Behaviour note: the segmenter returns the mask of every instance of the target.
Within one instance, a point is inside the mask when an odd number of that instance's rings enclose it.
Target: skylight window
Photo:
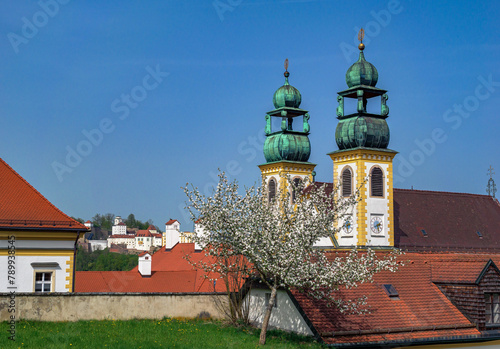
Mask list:
[[[421,230],[423,237],[428,237],[428,233],[424,230],[423,229]]]
[[[482,233],[478,231],[477,230],[477,234],[480,239],[484,238],[483,237]]]
[[[392,284],[384,284],[383,287],[388,296],[392,299],[399,299],[399,294],[398,292]]]

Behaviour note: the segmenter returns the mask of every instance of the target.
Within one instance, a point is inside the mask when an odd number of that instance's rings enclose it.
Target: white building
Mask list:
[[[163,245],[167,249],[171,249],[175,245],[180,242],[180,224],[177,220],[173,219],[170,219],[169,221],[165,223],[165,231],[163,234]]]
[[[125,234],[123,235],[112,235],[108,237],[107,242],[107,247],[110,248],[112,244],[121,245],[126,245],[127,249],[135,249],[136,244],[135,243],[135,235],[131,234]]]
[[[112,235],[123,235],[127,234],[127,228],[126,224],[121,221],[121,218],[118,216],[117,218],[120,218],[120,219],[117,223],[117,219],[115,218],[115,224],[112,228]]]
[[[134,234],[118,234],[109,236],[107,242],[107,246],[111,247],[112,244],[121,245],[125,245],[127,249],[133,249],[137,250],[148,251],[154,247],[162,247],[162,234],[158,232],[154,226],[150,225],[147,230],[139,230]]]

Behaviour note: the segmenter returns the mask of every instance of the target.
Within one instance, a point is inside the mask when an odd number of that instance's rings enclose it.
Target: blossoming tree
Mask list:
[[[298,288],[314,297],[328,299],[331,303],[345,310],[357,311],[360,303],[356,301],[348,302],[335,298],[335,291],[340,287],[352,288],[363,282],[370,282],[374,274],[381,270],[396,270],[396,253],[388,253],[380,259],[369,249],[359,253],[355,250],[338,257],[328,257],[325,251],[314,247],[314,243],[323,237],[333,237],[338,228],[334,222],[342,221],[356,203],[356,196],[348,197],[336,197],[334,189],[329,194],[324,186],[308,185],[307,181],[301,182],[294,182],[283,176],[275,197],[268,201],[264,186],[254,186],[244,189],[240,194],[238,182],[228,180],[223,172],[219,176],[219,182],[211,197],[204,196],[196,187],[184,187],[185,192],[188,197],[187,207],[193,220],[198,222],[201,228],[192,239],[205,248],[205,253],[225,262],[203,265],[204,270],[224,275],[238,271],[242,264],[227,263],[235,256],[244,256],[250,264],[245,264],[245,268],[251,267],[250,273],[255,274],[272,290],[261,327],[260,344],[265,344],[267,328],[276,297],[278,288]]]

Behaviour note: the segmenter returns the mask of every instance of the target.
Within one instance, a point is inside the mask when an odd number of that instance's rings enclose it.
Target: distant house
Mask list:
[[[110,249],[112,245],[124,245],[129,250],[137,250],[148,251],[153,248],[162,246],[162,234],[157,231],[156,227],[150,225],[146,230],[130,231],[126,231],[126,225],[122,222],[118,220],[117,225],[113,226],[114,231],[120,232],[124,234],[113,234],[108,237],[107,241],[107,245]]]
[[[0,195],[2,199],[0,213],[0,275],[3,281],[0,285],[0,292],[8,292],[14,290],[18,292],[73,292],[74,286],[76,243],[80,235],[84,234],[88,228],[60,211],[0,158]],[[15,256],[14,268],[9,268],[9,256]]]
[[[165,231],[163,234],[163,245],[166,249],[170,249],[178,243],[189,243],[193,242],[192,240],[193,232],[180,232],[180,223],[174,219],[170,219],[165,225]],[[197,244],[195,244],[195,250],[201,250],[201,247]],[[195,225],[195,232],[199,233],[198,230],[200,229],[196,223]]]

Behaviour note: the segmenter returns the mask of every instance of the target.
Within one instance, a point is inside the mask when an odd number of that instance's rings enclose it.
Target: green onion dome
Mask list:
[[[388,147],[390,136],[389,128],[385,119],[370,117],[351,117],[353,118],[344,119],[339,122],[336,129],[335,136],[336,142],[340,150],[346,149],[350,149],[358,147],[379,148],[383,149]]]
[[[310,142],[307,135],[290,133],[277,133],[267,137],[264,146],[264,155],[267,162],[272,162],[285,160],[294,161],[307,162],[310,156],[311,150]]]
[[[290,85],[288,81],[289,73],[287,70],[284,74],[285,78],[285,84],[278,89],[274,94],[273,99],[273,103],[276,109],[284,107],[299,108],[301,101],[301,95],[299,91],[294,87]]]
[[[360,52],[358,61],[353,64],[348,70],[346,74],[346,82],[349,88],[360,85],[365,85],[375,87],[377,83],[378,79],[378,74],[377,70],[374,65],[366,61],[363,53],[364,45],[360,43]]]

